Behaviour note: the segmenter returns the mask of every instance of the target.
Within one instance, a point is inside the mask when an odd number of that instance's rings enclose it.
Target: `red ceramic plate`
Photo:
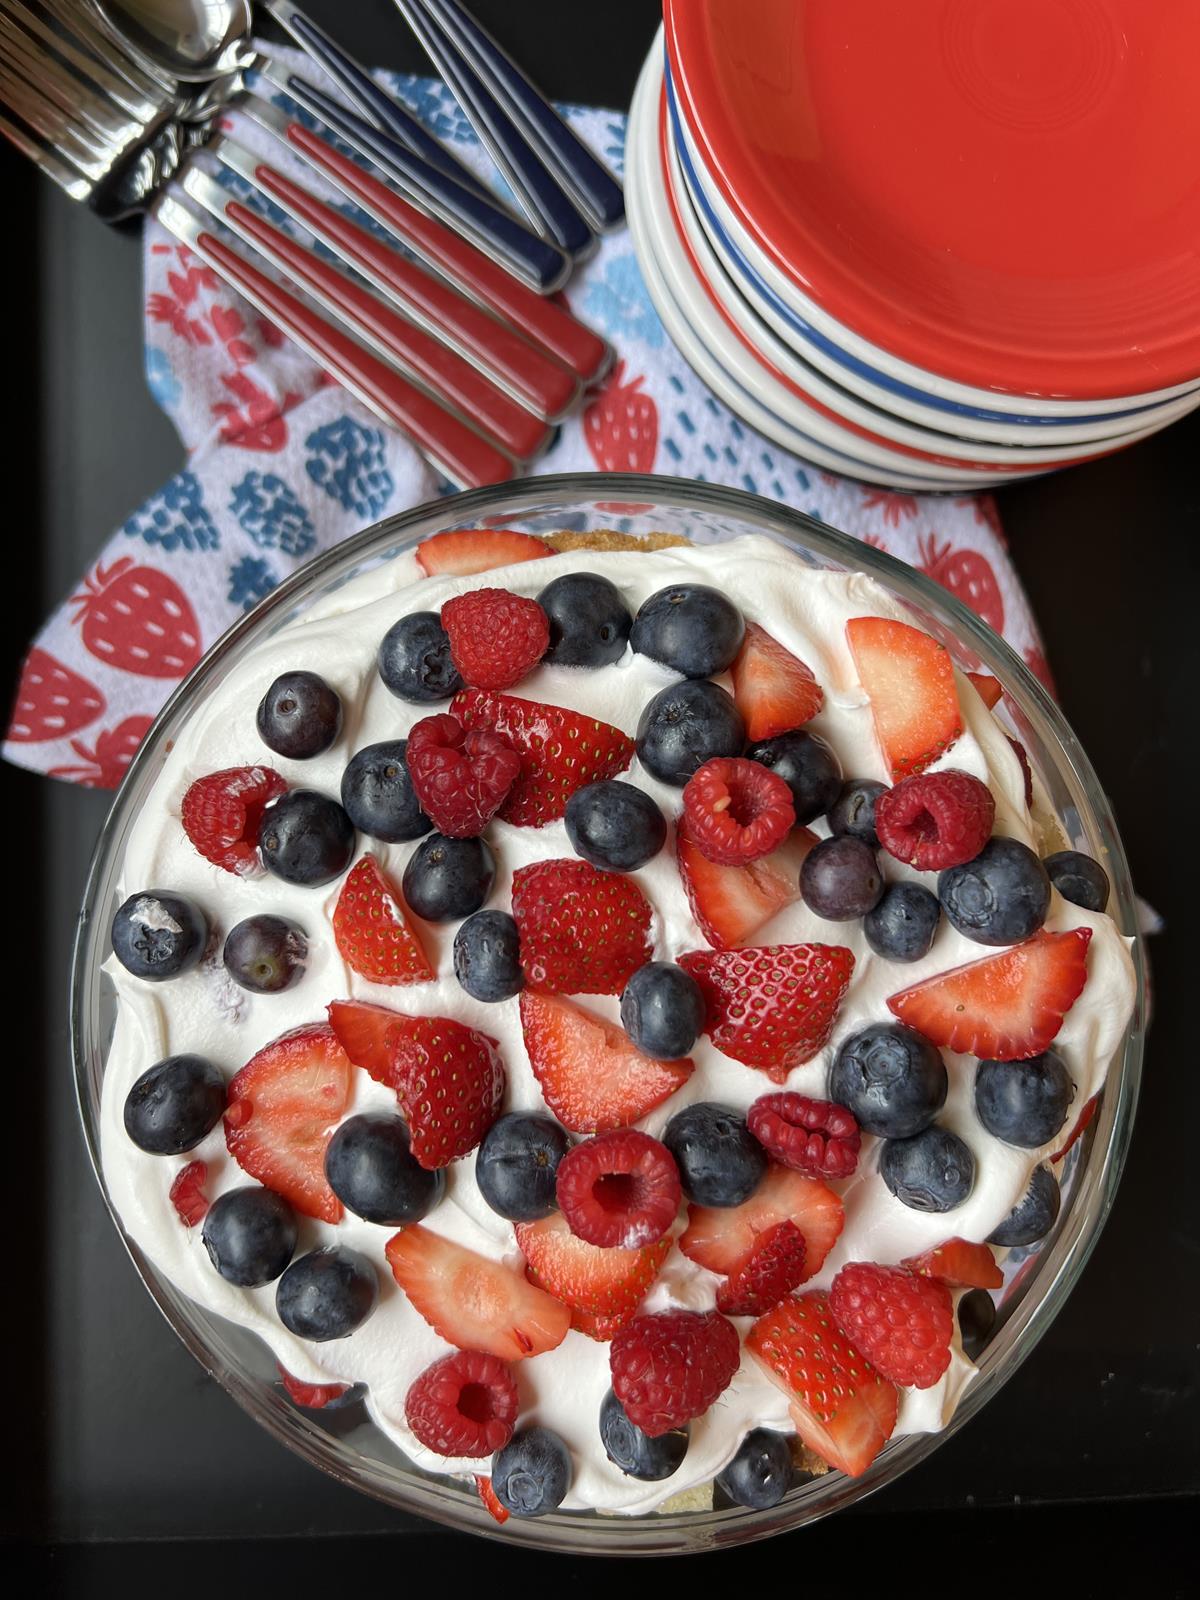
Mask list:
[[[1200,25],[1197,0],[689,0],[665,0],[667,50],[683,113],[709,171],[737,218],[795,286],[845,326],[904,361],[967,385],[1042,398],[1117,398],[1186,382],[1200,374]]]

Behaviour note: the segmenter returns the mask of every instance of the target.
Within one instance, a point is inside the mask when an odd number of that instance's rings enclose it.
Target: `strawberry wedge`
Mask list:
[[[715,1273],[734,1279],[749,1263],[761,1240],[784,1222],[791,1222],[803,1237],[805,1248],[803,1274],[796,1281],[805,1281],[817,1273],[842,1232],[845,1214],[840,1197],[821,1181],[773,1164],[749,1200],[735,1207],[722,1208],[691,1205],[688,1209],[688,1226],[678,1241],[681,1252],[689,1259]]]
[[[532,536],[510,530],[462,529],[444,532],[426,539],[417,547],[416,558],[426,576],[446,575],[469,576],[499,567],[547,557],[555,552],[542,541]]]
[[[688,836],[681,817],[676,833],[676,858],[680,876],[694,919],[711,947],[725,951],[747,943],[780,911],[800,898],[799,871],[803,860],[818,838],[806,828],[795,829],[785,844],[769,855],[745,865],[722,865],[709,861]]]
[[[820,711],[824,702],[824,694],[811,669],[758,625],[747,620],[742,645],[730,668],[734,699],[745,723],[748,742],[763,740],[803,725]]]
[[[963,731],[952,662],[945,647],[920,630],[902,622],[876,617],[854,618],[846,624],[847,640],[863,686],[869,697],[878,741],[888,762],[893,781],[922,772],[953,745]]]
[[[585,1328],[592,1337],[608,1337],[635,1314],[673,1246],[669,1237],[642,1248],[601,1248],[574,1236],[561,1212],[556,1212],[536,1222],[515,1224],[516,1240],[528,1264],[527,1276],[575,1312],[606,1321],[597,1332]]]

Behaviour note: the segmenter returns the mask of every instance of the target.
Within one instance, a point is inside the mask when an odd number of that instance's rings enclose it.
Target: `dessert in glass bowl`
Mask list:
[[[79,1006],[111,1005],[111,1043],[90,1019],[103,1184],[144,1271],[270,1352],[299,1428],[366,1457],[363,1486],[445,1517],[565,1548],[597,1548],[615,1518],[654,1528],[645,1548],[685,1548],[788,1526],[875,1485],[963,1413],[1040,1306],[1031,1286],[1049,1264],[1059,1284],[1077,1270],[1107,1202],[1131,1108],[1137,969],[1123,928],[1128,890],[1118,846],[1027,708],[1048,714],[1001,644],[905,568],[751,497],[655,480],[579,480],[429,507],[325,560],[181,690],[122,798],[81,951]],[[335,1420],[347,1408],[360,1419],[348,1447]]]

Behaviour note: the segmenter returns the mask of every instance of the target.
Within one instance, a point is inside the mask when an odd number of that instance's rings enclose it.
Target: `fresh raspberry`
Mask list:
[[[287,792],[287,784],[280,774],[267,767],[257,766],[228,769],[201,777],[188,788],[182,800],[181,819],[186,834],[199,853],[215,865],[244,877],[262,871],[256,848],[260,822],[266,806]]]
[[[995,814],[995,801],[987,785],[964,771],[948,770],[905,778],[878,798],[874,823],[881,844],[897,859],[924,871],[938,871],[968,862],[980,853],[991,835]]]
[[[512,913],[519,929],[521,962],[527,984],[536,991],[565,994],[620,994],[634,971],[651,959],[651,907],[636,883],[623,874],[602,871],[579,859],[551,859],[518,868],[512,879]]]
[[[838,1179],[849,1177],[856,1169],[861,1140],[857,1121],[850,1111],[839,1105],[790,1092],[781,1092],[760,1097],[747,1112],[747,1123],[750,1131],[776,1161],[787,1167],[811,1176]]]
[[[944,1284],[900,1268],[851,1261],[837,1273],[830,1291],[830,1306],[837,1324],[882,1376],[899,1385],[925,1389],[936,1383],[949,1366],[954,1304]]]
[[[683,789],[683,804],[689,838],[709,861],[723,865],[742,865],[765,856],[780,845],[796,822],[792,792],[782,778],[760,763],[740,758],[714,758],[701,765]]]
[[[169,1192],[169,1197],[184,1226],[192,1229],[203,1220],[209,1208],[209,1202],[205,1190],[208,1171],[207,1164],[202,1161],[193,1161],[181,1169],[172,1183]]]
[[[705,1413],[727,1387],[739,1366],[740,1348],[737,1330],[721,1314],[676,1311],[636,1317],[615,1334],[610,1346],[611,1385],[631,1421],[651,1437],[658,1437]]]
[[[419,720],[409,732],[405,757],[414,792],[424,812],[444,836],[458,838],[478,836],[503,803],[521,768],[521,758],[504,737],[487,729],[466,731],[453,715],[438,714]]]
[[[297,1378],[279,1364],[278,1369],[283,1387],[294,1403],[308,1409],[322,1409],[343,1397],[348,1391],[350,1386],[343,1383],[311,1384]]]
[[[717,1310],[729,1315],[761,1316],[773,1308],[806,1278],[806,1248],[804,1236],[791,1220],[784,1220],[762,1234],[748,1259],[717,1291]]]
[[[549,624],[545,612],[534,600],[514,595],[503,589],[481,588],[446,602],[441,609],[441,622],[449,637],[452,662],[466,683],[475,687],[499,690],[515,685],[534,668],[549,647]]]
[[[460,1350],[433,1363],[421,1373],[409,1388],[405,1402],[406,1421],[419,1442],[441,1456],[479,1458],[493,1454],[509,1442],[519,1410],[518,1389],[508,1365],[493,1354],[475,1350]]]
[[[556,1181],[557,1202],[574,1235],[597,1247],[635,1249],[657,1242],[669,1230],[679,1208],[681,1189],[676,1163],[664,1145],[642,1132],[632,1129],[601,1134],[569,1150],[558,1166]]]

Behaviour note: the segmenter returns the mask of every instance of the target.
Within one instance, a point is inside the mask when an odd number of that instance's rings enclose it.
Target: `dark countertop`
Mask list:
[[[880,1549],[935,1533],[939,1549],[987,1557],[1037,1536],[1076,1551],[1119,1528],[1154,1547],[1161,1594],[1175,1590],[1168,1552],[1200,1494],[1200,1203],[1194,1176],[1200,1081],[1186,1008],[1196,950],[1194,845],[1197,529],[1200,525],[1200,413],[1140,446],[1084,468],[1006,490],[999,499],[1014,558],[1040,618],[1064,706],[1113,800],[1140,890],[1168,922],[1152,947],[1157,1000],[1136,1137],[1114,1214],[1067,1308],[998,1401],[920,1468],[852,1514],[783,1542],[812,1562],[838,1559],[853,1519],[881,1533]],[[228,1541],[407,1532],[405,1565],[522,1559],[415,1523],[327,1479],[272,1442],[205,1376],[167,1329],[136,1277],[102,1208],[77,1128],[70,1080],[65,999],[68,952],[86,865],[109,798],[4,768],[14,936],[36,952],[28,996],[8,996],[19,1039],[9,1066],[10,1114],[19,1146],[7,1212],[24,1278],[3,1319],[10,1428],[28,1451],[0,1509],[2,1534],[57,1546],[58,1583],[94,1588],[105,1572],[154,1574],[158,1539]],[[4,637],[10,671],[42,615],[68,591],[111,527],[178,466],[179,444],[142,382],[139,252],[135,233],[107,230],[3,150],[0,159],[10,205],[32,242],[11,277],[7,296],[9,560]],[[477,0],[476,9],[551,93],[567,99],[625,105],[657,22],[655,0],[611,0],[602,8],[563,8],[544,0]],[[422,66],[387,0],[351,5],[312,0],[307,9],[362,59],[412,69]],[[190,1591],[220,1551],[180,1544],[167,1558],[176,1594]],[[281,1576],[279,1545],[237,1545],[240,1572]],[[296,1555],[312,1579],[339,1566],[326,1545]],[[784,1554],[778,1540],[737,1558],[755,1568]]]

